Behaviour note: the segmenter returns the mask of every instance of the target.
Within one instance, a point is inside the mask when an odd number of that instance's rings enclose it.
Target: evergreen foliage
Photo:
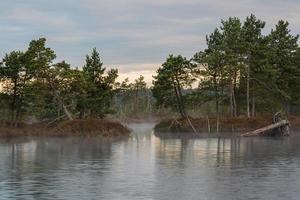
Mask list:
[[[299,36],[291,34],[288,22],[280,20],[275,27],[269,34],[264,35],[265,22],[252,14],[243,21],[235,17],[231,17],[225,20],[221,20],[221,25],[206,37],[207,48],[197,52],[190,60],[180,55],[170,55],[158,70],[153,80],[153,87],[149,89],[142,75],[132,83],[127,79],[120,83],[116,82],[118,75],[118,69],[107,70],[104,66],[99,53],[95,47],[90,54],[86,56],[85,64],[82,68],[75,68],[64,61],[55,63],[56,54],[51,48],[47,47],[45,38],[31,41],[26,51],[13,51],[5,55],[0,65],[0,78],[2,89],[0,94],[1,116],[3,120],[16,124],[20,121],[28,120],[32,121],[84,118],[101,118],[114,113],[120,116],[130,115],[135,116],[157,112],[164,108],[170,109],[176,112],[183,118],[188,118],[188,110],[194,110],[205,105],[206,114],[214,113],[217,118],[221,115],[235,117],[244,115],[249,118],[259,114],[272,113],[282,109],[288,113],[297,114],[300,110],[300,49],[298,43]],[[157,110],[153,109],[154,101],[157,106]]]
[[[212,33],[206,37],[207,47],[204,51],[200,51],[194,55],[193,60],[198,66],[195,71],[186,70],[186,65],[176,63],[171,61],[172,57],[168,59],[158,71],[155,77],[153,92],[158,104],[163,106],[176,108],[181,113],[180,103],[176,99],[176,93],[186,93],[182,98],[184,103],[193,109],[197,105],[202,105],[210,102],[214,102],[215,114],[218,118],[220,114],[235,117],[242,115],[252,117],[259,113],[273,113],[279,110],[284,110],[288,113],[296,114],[299,110],[300,76],[299,48],[298,43],[299,35],[293,36],[288,27],[290,23],[280,20],[274,29],[267,35],[262,34],[265,24],[262,20],[258,19],[252,14],[243,21],[235,17],[231,17],[226,20],[222,20],[220,28],[216,28]],[[171,89],[176,87],[172,81],[172,76],[179,71],[184,73],[184,77],[196,77],[199,82],[199,86],[187,94],[185,86],[189,84],[180,84],[177,90]]]

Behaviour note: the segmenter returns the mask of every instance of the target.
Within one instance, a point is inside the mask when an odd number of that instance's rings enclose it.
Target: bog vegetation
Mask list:
[[[105,69],[96,47],[86,57],[84,67],[74,67],[64,61],[55,64],[55,51],[46,46],[46,39],[42,38],[31,41],[26,51],[14,51],[6,54],[0,65],[1,90],[0,97],[0,109],[2,121],[8,122],[13,125],[21,121],[39,122],[44,121],[52,122],[67,119],[103,118],[107,116],[123,117],[146,116],[153,115],[165,111],[177,113],[181,118],[186,118],[190,115],[223,117],[227,116],[236,117],[243,115],[250,118],[260,114],[269,114],[282,109],[288,113],[297,114],[300,109],[300,49],[298,45],[298,35],[293,35],[289,29],[289,23],[281,20],[268,34],[264,34],[265,23],[251,14],[244,22],[234,16],[221,21],[221,25],[206,37],[207,46],[205,50],[197,52],[192,58],[186,58],[180,55],[170,55],[158,70],[153,80],[153,86],[148,87],[142,75],[131,84],[128,79],[117,83],[118,69]]]

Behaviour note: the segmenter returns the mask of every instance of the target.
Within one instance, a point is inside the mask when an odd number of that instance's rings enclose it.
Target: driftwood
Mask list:
[[[281,121],[275,123],[262,128],[258,129],[254,131],[251,131],[241,135],[242,136],[246,137],[250,136],[271,135],[280,135],[285,136],[289,135],[289,121],[285,120],[281,120]]]
[[[275,113],[272,118],[272,124],[262,128],[252,131],[242,134],[241,136],[245,137],[252,136],[268,136],[266,135],[272,136],[276,135],[285,136],[289,136],[290,132],[290,128],[289,130],[290,125],[289,121],[285,119],[282,119],[281,111]]]

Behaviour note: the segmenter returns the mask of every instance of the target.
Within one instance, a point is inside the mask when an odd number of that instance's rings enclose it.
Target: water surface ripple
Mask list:
[[[163,139],[156,137],[152,132],[153,124],[144,124],[129,124],[135,133],[129,139],[117,140],[105,140],[89,138],[43,138],[0,140],[0,199],[18,199],[22,200],[41,199],[68,199],[72,200],[111,199],[121,200],[146,199],[172,200],[195,199],[207,200],[223,199],[227,200],[240,199],[300,200],[300,137],[294,136],[287,138],[237,138]]]

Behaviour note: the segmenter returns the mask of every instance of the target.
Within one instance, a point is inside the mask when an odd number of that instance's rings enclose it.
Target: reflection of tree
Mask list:
[[[61,139],[48,138],[46,139],[38,139],[33,142],[19,143],[21,144],[12,143],[7,158],[1,166],[6,167],[5,171],[7,171],[4,178],[6,186],[11,189],[8,191],[13,191],[13,195],[18,195],[22,194],[30,195],[34,198],[39,199],[43,197],[48,197],[55,198],[55,194],[53,194],[53,190],[61,191],[61,188],[77,188],[70,182],[66,182],[66,180],[76,180],[79,173],[82,177],[83,170],[90,170],[94,172],[90,174],[89,172],[85,178],[90,182],[99,182],[99,175],[101,176],[100,170],[96,170],[97,168],[101,169],[108,166],[102,161],[109,159],[111,155],[111,147],[114,141],[91,138],[92,139],[77,138]],[[90,162],[85,167],[84,162]],[[96,177],[93,173],[98,173]]]

